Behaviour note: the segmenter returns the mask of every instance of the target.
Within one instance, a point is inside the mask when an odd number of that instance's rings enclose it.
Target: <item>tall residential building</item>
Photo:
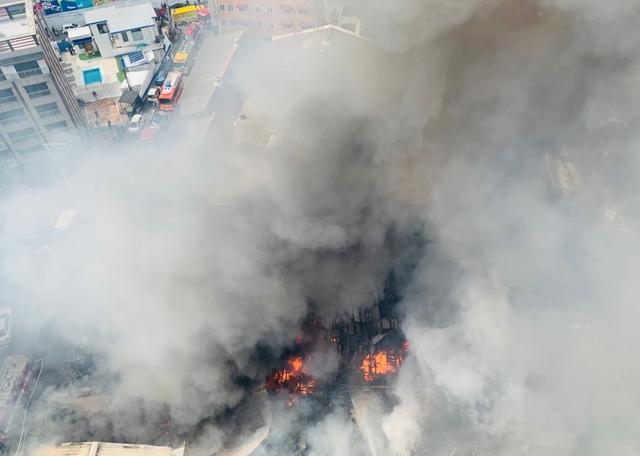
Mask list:
[[[324,0],[210,0],[208,4],[212,3],[216,14],[212,14],[212,21],[216,22],[222,33],[228,33],[240,30],[249,30],[254,34],[266,37],[291,33],[322,26],[324,14]]]
[[[47,153],[47,144],[55,143],[60,144],[55,152],[61,154],[73,149],[73,144],[79,140],[85,123],[74,95],[64,74],[57,54],[49,40],[45,31],[36,20],[31,0],[0,0],[0,155],[1,165],[13,166],[50,158]]]

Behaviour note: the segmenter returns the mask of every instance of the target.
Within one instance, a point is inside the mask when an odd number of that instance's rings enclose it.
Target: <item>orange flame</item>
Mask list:
[[[292,357],[288,359],[286,367],[273,373],[267,381],[267,388],[272,391],[278,391],[289,390],[290,394],[290,399],[286,401],[288,406],[292,406],[294,399],[293,394],[304,395],[309,395],[313,394],[315,383],[312,379],[308,378],[307,372],[304,363],[303,357]]]
[[[405,342],[400,353],[396,353],[395,350],[385,351],[380,351],[374,354],[369,354],[364,357],[360,369],[364,374],[365,381],[370,382],[374,381],[374,379],[380,376],[396,373],[404,360],[404,356],[408,350],[408,343]]]
[[[288,363],[293,369],[293,373],[297,374],[302,372],[303,357],[292,357],[288,359]]]

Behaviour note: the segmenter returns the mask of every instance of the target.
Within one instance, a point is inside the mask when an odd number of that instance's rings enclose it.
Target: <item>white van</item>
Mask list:
[[[147,95],[147,101],[152,102],[152,103],[156,102],[160,93],[161,89],[160,87],[153,87],[148,90]]]

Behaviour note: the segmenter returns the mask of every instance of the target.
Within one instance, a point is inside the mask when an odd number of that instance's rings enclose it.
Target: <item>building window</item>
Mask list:
[[[299,10],[298,9],[298,14],[302,15],[306,15],[307,14],[307,10],[303,9]]]
[[[143,34],[141,30],[142,29],[135,29],[131,31],[133,40],[135,41],[139,41],[143,40]]]
[[[60,110],[59,110],[56,102],[51,102],[53,103],[48,103],[43,105],[37,106],[35,108],[41,118],[44,118],[60,114]]]
[[[127,33],[128,32],[121,32],[121,38],[123,42],[128,42],[129,40]]]
[[[225,10],[225,5],[219,5],[219,10],[224,12]]]
[[[45,151],[45,147],[41,144],[39,145],[33,146],[18,150],[19,154],[23,157],[34,154],[39,152],[43,152]]]
[[[228,26],[228,21],[225,19],[222,20],[222,25],[224,26]]]
[[[292,29],[292,24],[288,23],[283,23],[281,24],[283,28],[284,29]]]
[[[249,9],[245,6],[237,6],[237,11],[240,12],[247,12],[248,10]]]
[[[242,21],[244,22],[240,22],[240,26],[243,27],[248,27],[249,25],[249,21]]]
[[[59,121],[61,122],[56,122],[51,124],[45,125],[46,129],[49,131],[54,131],[58,130],[65,129],[67,128],[67,124],[66,121]]]
[[[236,21],[232,19],[230,22],[230,25],[233,27],[237,26],[236,25]]]
[[[13,102],[17,100],[11,88],[7,88],[9,89],[4,89],[0,90],[0,104],[6,103]]]
[[[268,28],[270,29],[274,29],[274,24],[275,23],[271,22],[269,23],[268,24]]]
[[[28,119],[23,109],[19,108],[20,109],[16,109],[0,113],[0,125],[7,125],[21,122]]]
[[[14,65],[15,69],[18,74],[20,78],[26,78],[42,74],[42,71],[39,66],[36,60],[25,62]]]
[[[8,137],[15,143],[19,143],[28,141],[38,139],[38,135],[33,127],[27,128],[8,133]]]
[[[289,6],[282,6],[281,9],[282,13],[285,14],[291,14],[291,12],[292,8]]]
[[[228,5],[228,10],[229,12],[233,12],[234,10],[234,5]]]
[[[5,81],[7,80],[5,75],[3,73],[1,69],[0,70],[0,81]]]
[[[23,4],[9,6],[5,8],[7,14],[11,19],[15,19],[22,16],[26,16],[26,10],[24,2]]]
[[[306,25],[305,23],[305,25],[301,24],[302,31],[303,30],[307,30],[311,28],[311,26],[310,25]]]
[[[258,28],[262,28],[263,25],[262,22],[258,21],[257,23],[256,21],[256,27]]]
[[[48,87],[47,83],[41,83],[26,86],[24,86],[24,89],[28,95],[30,99],[33,99],[45,96],[51,95],[51,92]]]
[[[267,13],[269,14],[273,14],[273,7],[269,6],[267,9]]]
[[[97,28],[100,34],[110,33],[109,32],[108,26],[106,22],[102,22],[104,23],[99,23],[97,24]]]
[[[255,9],[255,13],[261,13],[261,8],[260,6],[256,6]]]

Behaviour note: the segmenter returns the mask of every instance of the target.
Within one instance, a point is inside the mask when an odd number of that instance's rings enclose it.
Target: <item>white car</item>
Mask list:
[[[72,23],[63,24],[61,28],[63,32],[67,32],[69,30],[74,29],[80,27],[78,24]]]
[[[11,307],[5,307],[0,309],[0,348],[4,348],[7,347],[10,341],[11,327]]]
[[[135,114],[131,119],[128,129],[129,133],[137,133],[141,130],[143,123],[143,116],[140,114]]]

